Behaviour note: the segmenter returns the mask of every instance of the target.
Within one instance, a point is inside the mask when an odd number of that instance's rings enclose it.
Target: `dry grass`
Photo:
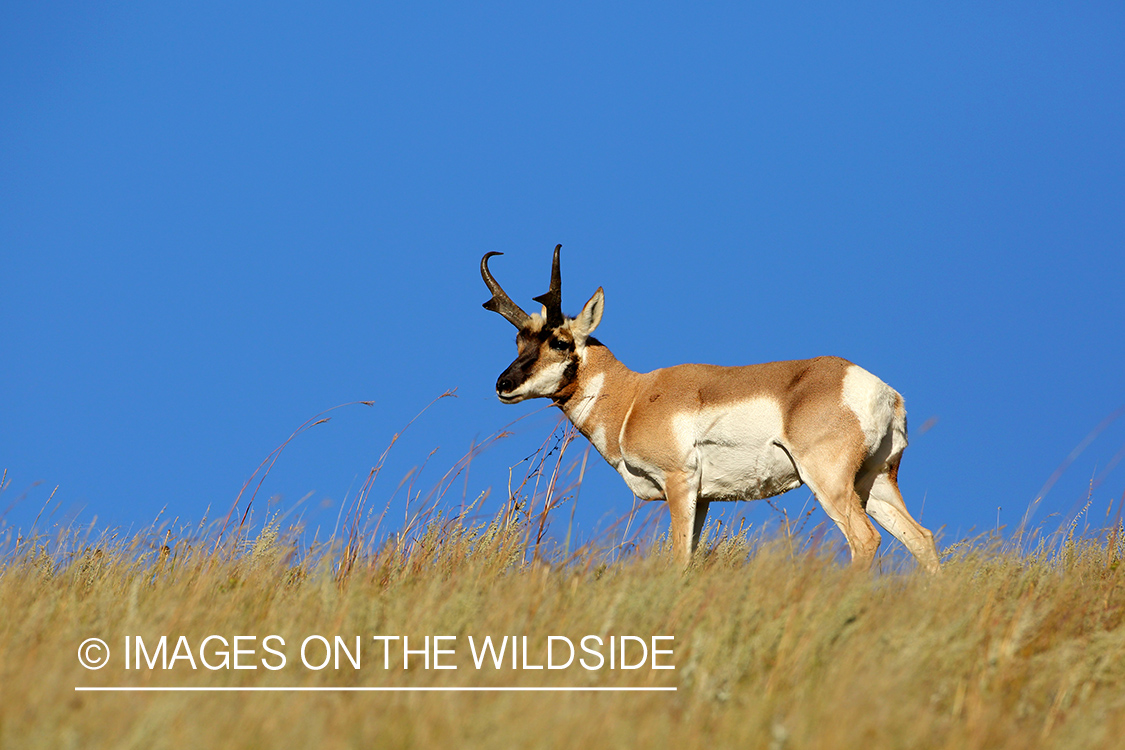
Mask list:
[[[62,546],[56,555],[28,545],[8,557],[0,574],[0,599],[8,615],[0,626],[0,745],[7,747],[320,747],[441,745],[753,747],[1117,747],[1125,729],[1125,590],[1115,538],[1071,540],[1061,553],[1020,553],[981,543],[960,546],[937,581],[913,573],[855,574],[824,553],[795,551],[791,539],[724,538],[686,575],[670,570],[660,549],[650,548],[605,565],[590,551],[569,562],[527,561],[528,524],[517,520],[472,527],[436,519],[407,546],[390,539],[378,552],[356,557],[342,576],[342,555],[298,550],[274,527],[220,550],[186,540],[163,547],[142,536],[123,542]],[[674,671],[473,669],[464,641],[488,635],[526,635],[533,645],[552,635],[675,635]],[[193,644],[210,635],[283,635],[290,662],[281,671],[192,670],[183,660],[170,670],[123,670],[120,648],[125,635],[186,637]],[[297,663],[296,644],[306,635],[457,635],[456,672],[419,669],[382,668],[381,650],[365,642],[363,668],[311,671]],[[76,685],[217,685],[318,686],[675,685],[676,693],[75,693]],[[87,672],[76,663],[77,645],[97,634],[119,651],[107,669]]]
[[[1067,527],[1061,539],[978,539],[948,549],[943,577],[927,578],[899,557],[882,558],[882,573],[861,575],[844,567],[816,533],[779,532],[767,537],[711,531],[697,565],[685,573],[670,569],[664,548],[643,524],[617,527],[614,546],[602,540],[572,552],[543,529],[566,499],[560,468],[568,441],[564,433],[528,461],[524,479],[490,520],[476,517],[483,499],[452,510],[444,499],[457,465],[427,494],[407,489],[404,522],[394,534],[378,536],[387,511],[368,507],[370,483],[347,505],[334,539],[319,545],[271,522],[251,533],[245,508],[213,527],[154,528],[125,540],[66,529],[53,537],[13,539],[0,567],[0,747],[92,748],[440,746],[603,747],[920,748],[1120,747],[1125,730],[1125,594],[1120,515],[1113,531],[1082,535]],[[547,636],[673,635],[675,670],[540,670],[473,668],[466,639],[485,636],[528,636],[531,663],[541,663]],[[162,634],[198,646],[205,636],[282,635],[288,662],[282,670],[193,669],[182,659],[171,669],[124,669],[124,637],[141,635],[151,647]],[[76,693],[75,686],[474,686],[676,686],[677,692],[567,693],[489,692]],[[405,671],[396,647],[387,671],[374,636],[456,636],[455,670],[421,669],[419,655]],[[363,638],[362,668],[311,670],[299,664],[299,643],[311,634]],[[77,663],[77,646],[92,635],[106,639],[114,653],[107,668],[88,672]],[[245,664],[269,656],[258,647]]]

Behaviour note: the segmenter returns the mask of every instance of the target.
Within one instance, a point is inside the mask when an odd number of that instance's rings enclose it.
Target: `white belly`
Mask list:
[[[781,447],[771,444],[731,447],[723,446],[700,446],[701,468],[700,497],[713,500],[751,500],[771,497],[799,486],[801,482],[794,466],[787,453]]]
[[[770,497],[800,486],[802,482],[795,466],[784,448],[783,422],[780,407],[772,399],[758,398],[731,405],[678,415],[672,419],[673,439],[682,458],[675,468],[687,472],[697,484],[701,498],[709,500],[751,500]],[[647,459],[642,446],[621,446],[621,458],[612,463],[632,492],[640,499],[651,500],[665,498],[665,478],[663,469]],[[604,456],[604,433],[596,429],[591,439]]]
[[[677,420],[677,430],[681,441],[693,454],[699,475],[700,497],[713,500],[753,500],[772,496],[800,486],[801,481],[790,457],[780,445],[783,439],[783,421],[780,407],[771,399],[762,398],[749,400],[726,408],[706,409],[694,415]]]

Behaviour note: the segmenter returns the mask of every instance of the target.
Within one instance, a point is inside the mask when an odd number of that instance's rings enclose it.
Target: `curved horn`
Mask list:
[[[563,321],[564,317],[561,308],[561,289],[560,256],[561,244],[558,244],[554,251],[550,287],[548,291],[542,295],[532,299],[543,304],[547,311],[546,326],[551,327],[559,326]]]
[[[494,297],[482,305],[484,308],[500,314],[518,328],[523,328],[529,320],[530,316],[511,300],[491,274],[488,268],[488,259],[495,255],[502,255],[503,253],[493,251],[485,254],[482,258],[480,267],[482,277]]]

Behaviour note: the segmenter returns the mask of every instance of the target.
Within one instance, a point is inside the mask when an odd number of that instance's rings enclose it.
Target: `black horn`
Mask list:
[[[554,251],[550,287],[548,291],[542,295],[532,298],[536,301],[541,303],[546,309],[546,326],[552,328],[562,324],[564,318],[561,307],[561,289],[560,256],[561,244],[558,244]]]
[[[481,259],[481,276],[494,297],[482,305],[484,308],[500,314],[518,328],[523,328],[529,320],[528,314],[512,301],[496,281],[488,269],[488,260],[491,256],[504,254],[499,252],[488,252]]]

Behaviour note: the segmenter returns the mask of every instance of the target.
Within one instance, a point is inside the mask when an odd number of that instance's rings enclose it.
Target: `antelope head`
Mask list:
[[[513,403],[537,397],[546,397],[558,402],[566,400],[575,390],[590,336],[601,320],[604,303],[603,290],[599,287],[576,318],[564,316],[561,309],[560,244],[554,250],[550,287],[546,293],[532,299],[542,304],[541,312],[529,315],[510,299],[493,277],[488,268],[488,258],[503,253],[489,252],[481,259],[481,274],[493,297],[482,306],[500,314],[518,329],[516,340],[518,355],[499,377],[496,384],[497,395],[503,403]]]

